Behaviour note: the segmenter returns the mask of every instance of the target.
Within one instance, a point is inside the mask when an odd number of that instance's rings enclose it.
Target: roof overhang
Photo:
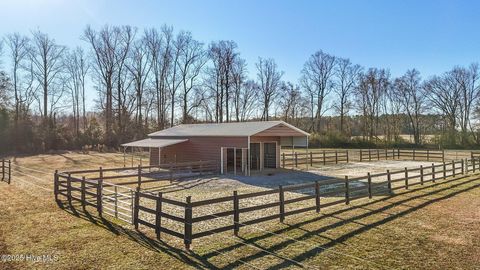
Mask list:
[[[140,140],[122,144],[122,146],[127,147],[146,147],[159,148],[181,143],[188,141],[188,139],[162,139],[148,138],[146,139]]]

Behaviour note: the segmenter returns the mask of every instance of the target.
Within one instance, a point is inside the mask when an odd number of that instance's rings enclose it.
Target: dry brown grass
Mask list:
[[[24,269],[31,266],[42,269],[184,269],[239,268],[248,269],[252,266],[264,269],[293,268],[302,267],[344,269],[410,269],[414,268],[431,269],[476,269],[480,263],[480,198],[480,180],[477,175],[447,182],[443,181],[399,193],[392,197],[376,196],[373,200],[363,199],[352,202],[350,209],[342,205],[328,209],[322,209],[321,214],[310,213],[287,217],[284,225],[276,221],[241,228],[239,239],[230,232],[195,240],[191,252],[184,252],[181,241],[166,237],[165,242],[151,241],[152,231],[142,228],[145,235],[111,219],[99,219],[92,208],[86,213],[69,209],[62,210],[54,202],[52,192],[20,181],[29,181],[51,190],[53,169],[90,168],[100,166],[108,167],[123,165],[123,155],[92,153],[88,155],[66,153],[62,155],[46,155],[18,158],[13,163],[51,173],[45,174],[38,172],[16,169],[40,179],[28,177],[15,172],[10,186],[0,182],[0,254],[50,254],[58,256],[58,261],[49,264],[11,263],[0,263],[0,268]],[[221,194],[220,188],[212,192]]]

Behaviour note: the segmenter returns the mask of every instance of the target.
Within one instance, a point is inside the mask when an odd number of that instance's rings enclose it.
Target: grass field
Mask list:
[[[144,229],[145,234],[137,231],[125,224],[109,219],[101,219],[92,213],[59,208],[53,198],[53,170],[123,166],[123,155],[95,153],[85,154],[68,152],[60,154],[29,156],[14,159],[12,185],[0,182],[0,255],[12,254],[55,255],[55,261],[47,263],[37,262],[0,262],[0,269],[22,269],[33,266],[40,269],[188,269],[256,269],[300,268],[361,269],[478,269],[480,261],[480,176],[476,175],[455,180],[443,181],[400,192],[392,197],[375,196],[373,200],[363,199],[351,203],[350,207],[340,206],[322,210],[321,214],[309,213],[287,217],[284,224],[275,221],[242,228],[239,237],[235,237],[229,232],[196,240],[191,251],[184,251],[182,241],[167,237],[162,241],[153,240],[153,233]],[[205,194],[216,185],[213,178],[204,189]],[[220,184],[213,192],[218,194],[222,188]],[[178,196],[183,196],[188,190],[183,189]]]

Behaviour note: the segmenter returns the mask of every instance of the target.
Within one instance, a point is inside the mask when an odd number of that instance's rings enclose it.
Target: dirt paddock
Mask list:
[[[0,254],[48,254],[58,256],[58,260],[48,264],[20,262],[0,263],[1,269],[88,269],[93,265],[100,269],[174,269],[296,269],[300,268],[363,269],[477,269],[480,264],[480,234],[478,229],[480,225],[480,176],[474,175],[456,180],[447,180],[415,187],[409,190],[400,190],[393,196],[376,195],[371,199],[362,199],[352,202],[350,206],[340,205],[322,210],[320,214],[313,212],[287,217],[284,223],[274,221],[241,228],[239,237],[234,237],[231,231],[195,241],[191,252],[185,252],[182,240],[164,236],[161,241],[155,241],[153,232],[142,227],[140,232],[124,223],[109,217],[97,218],[93,209],[86,213],[59,208],[53,200],[53,170],[64,170],[123,167],[123,155],[114,153],[88,153],[65,152],[48,155],[37,155],[12,159],[13,176],[11,186],[0,182],[0,210]],[[191,196],[193,201],[229,195],[235,190],[242,192],[257,191],[284,185],[301,183],[325,179],[329,177],[364,176],[368,172],[374,173],[431,165],[431,162],[389,161],[377,161],[323,166],[307,171],[281,170],[256,174],[252,177],[232,176],[215,176],[186,179],[172,182],[164,181],[141,187],[155,191],[161,190],[165,195],[180,199]],[[295,193],[288,193],[290,197],[300,196]]]

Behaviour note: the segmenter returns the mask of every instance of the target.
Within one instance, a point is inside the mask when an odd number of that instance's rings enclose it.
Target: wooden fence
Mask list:
[[[6,182],[9,184],[10,184],[11,180],[11,161],[9,160],[2,159],[1,164],[1,181]]]
[[[399,189],[408,189],[414,186],[437,181],[466,174],[470,172],[478,172],[480,168],[480,159],[461,160],[429,166],[422,166],[418,168],[393,171],[388,170],[384,173],[370,174],[360,177],[340,179],[336,178],[300,184],[283,186],[273,189],[250,193],[240,194],[236,191],[230,196],[216,198],[192,202],[190,195],[183,201],[168,199],[161,193],[155,194],[141,191],[137,189],[135,193],[134,214],[134,222],[136,230],[141,225],[154,229],[158,238],[164,233],[184,240],[185,247],[189,250],[192,240],[226,231],[231,231],[237,236],[241,227],[276,219],[281,222],[288,216],[310,211],[320,212],[324,208],[340,204],[348,205],[351,201],[362,198],[371,198],[375,195],[388,195]],[[202,222],[215,220],[226,219],[229,224],[203,230]],[[257,198],[262,199],[261,205],[241,207],[243,200]],[[164,220],[174,222],[183,227],[183,231],[168,229],[162,225]],[[167,205],[172,205],[182,209],[183,215],[173,214],[163,209]],[[260,212],[260,217],[240,221],[242,216],[254,212]],[[296,203],[311,201],[311,202],[299,208],[286,210],[286,206]],[[199,211],[200,215],[194,215],[200,207],[207,207],[211,210],[206,214]],[[269,202],[263,202],[264,198],[269,195],[273,195],[279,199]],[[156,217],[151,220],[141,217],[140,212],[144,212]],[[295,192],[298,196],[293,198],[285,199],[286,192]],[[146,199],[152,202],[149,207],[141,204],[141,199]],[[272,208],[277,209],[274,214],[262,215]],[[335,201],[321,202],[328,197],[335,197]],[[229,209],[225,211],[225,204],[230,205]],[[337,187],[331,189],[332,185]]]
[[[444,162],[420,167],[373,174],[352,178],[347,176],[343,179],[335,178],[293,185],[279,186],[277,188],[241,194],[236,191],[228,196],[195,201],[189,196],[183,200],[168,198],[160,192],[155,193],[140,189],[142,180],[135,190],[121,185],[104,182],[107,176],[90,179],[74,176],[72,172],[64,173],[54,172],[54,187],[55,199],[59,202],[59,196],[64,196],[70,204],[77,201],[83,207],[89,206],[94,207],[100,216],[107,214],[133,224],[136,229],[140,229],[140,225],[153,229],[158,239],[164,234],[183,239],[186,248],[189,249],[193,240],[222,232],[231,231],[237,236],[242,227],[273,220],[283,221],[289,216],[311,211],[319,212],[324,208],[342,204],[348,205],[351,201],[362,198],[371,198],[375,195],[391,195],[397,189],[408,189],[414,186],[467,174],[480,172],[480,158]],[[204,222],[213,222],[213,227],[204,226]],[[102,173],[116,169],[99,170]],[[82,173],[91,173],[93,170],[89,170]],[[253,200],[255,205],[248,204]]]
[[[471,159],[480,158],[480,152],[478,151],[471,151],[471,156],[470,154],[471,158]]]
[[[312,167],[318,165],[335,164],[349,162],[349,154],[348,150],[325,150],[321,151],[312,151],[304,153],[300,152],[288,153],[282,153],[281,159],[281,163],[283,168],[297,168],[301,165],[310,166]]]
[[[443,150],[433,150],[425,149],[427,150],[419,149],[359,149],[359,160],[362,161],[383,160],[394,159],[404,159],[416,161],[445,161],[445,154]]]
[[[127,186],[135,185],[139,190],[143,184],[167,180],[171,181],[177,179],[194,175],[202,175],[216,173],[218,172],[216,161],[198,161],[192,162],[165,164],[150,166],[125,167],[117,168],[82,170],[63,172],[55,171],[54,178],[54,190],[55,200],[59,203],[61,195],[67,199],[68,203],[77,202],[81,203],[82,207],[91,206],[96,208],[100,216],[106,214],[127,222],[133,224],[133,218],[135,194],[135,190]],[[119,174],[108,175],[108,174],[123,172]]]

